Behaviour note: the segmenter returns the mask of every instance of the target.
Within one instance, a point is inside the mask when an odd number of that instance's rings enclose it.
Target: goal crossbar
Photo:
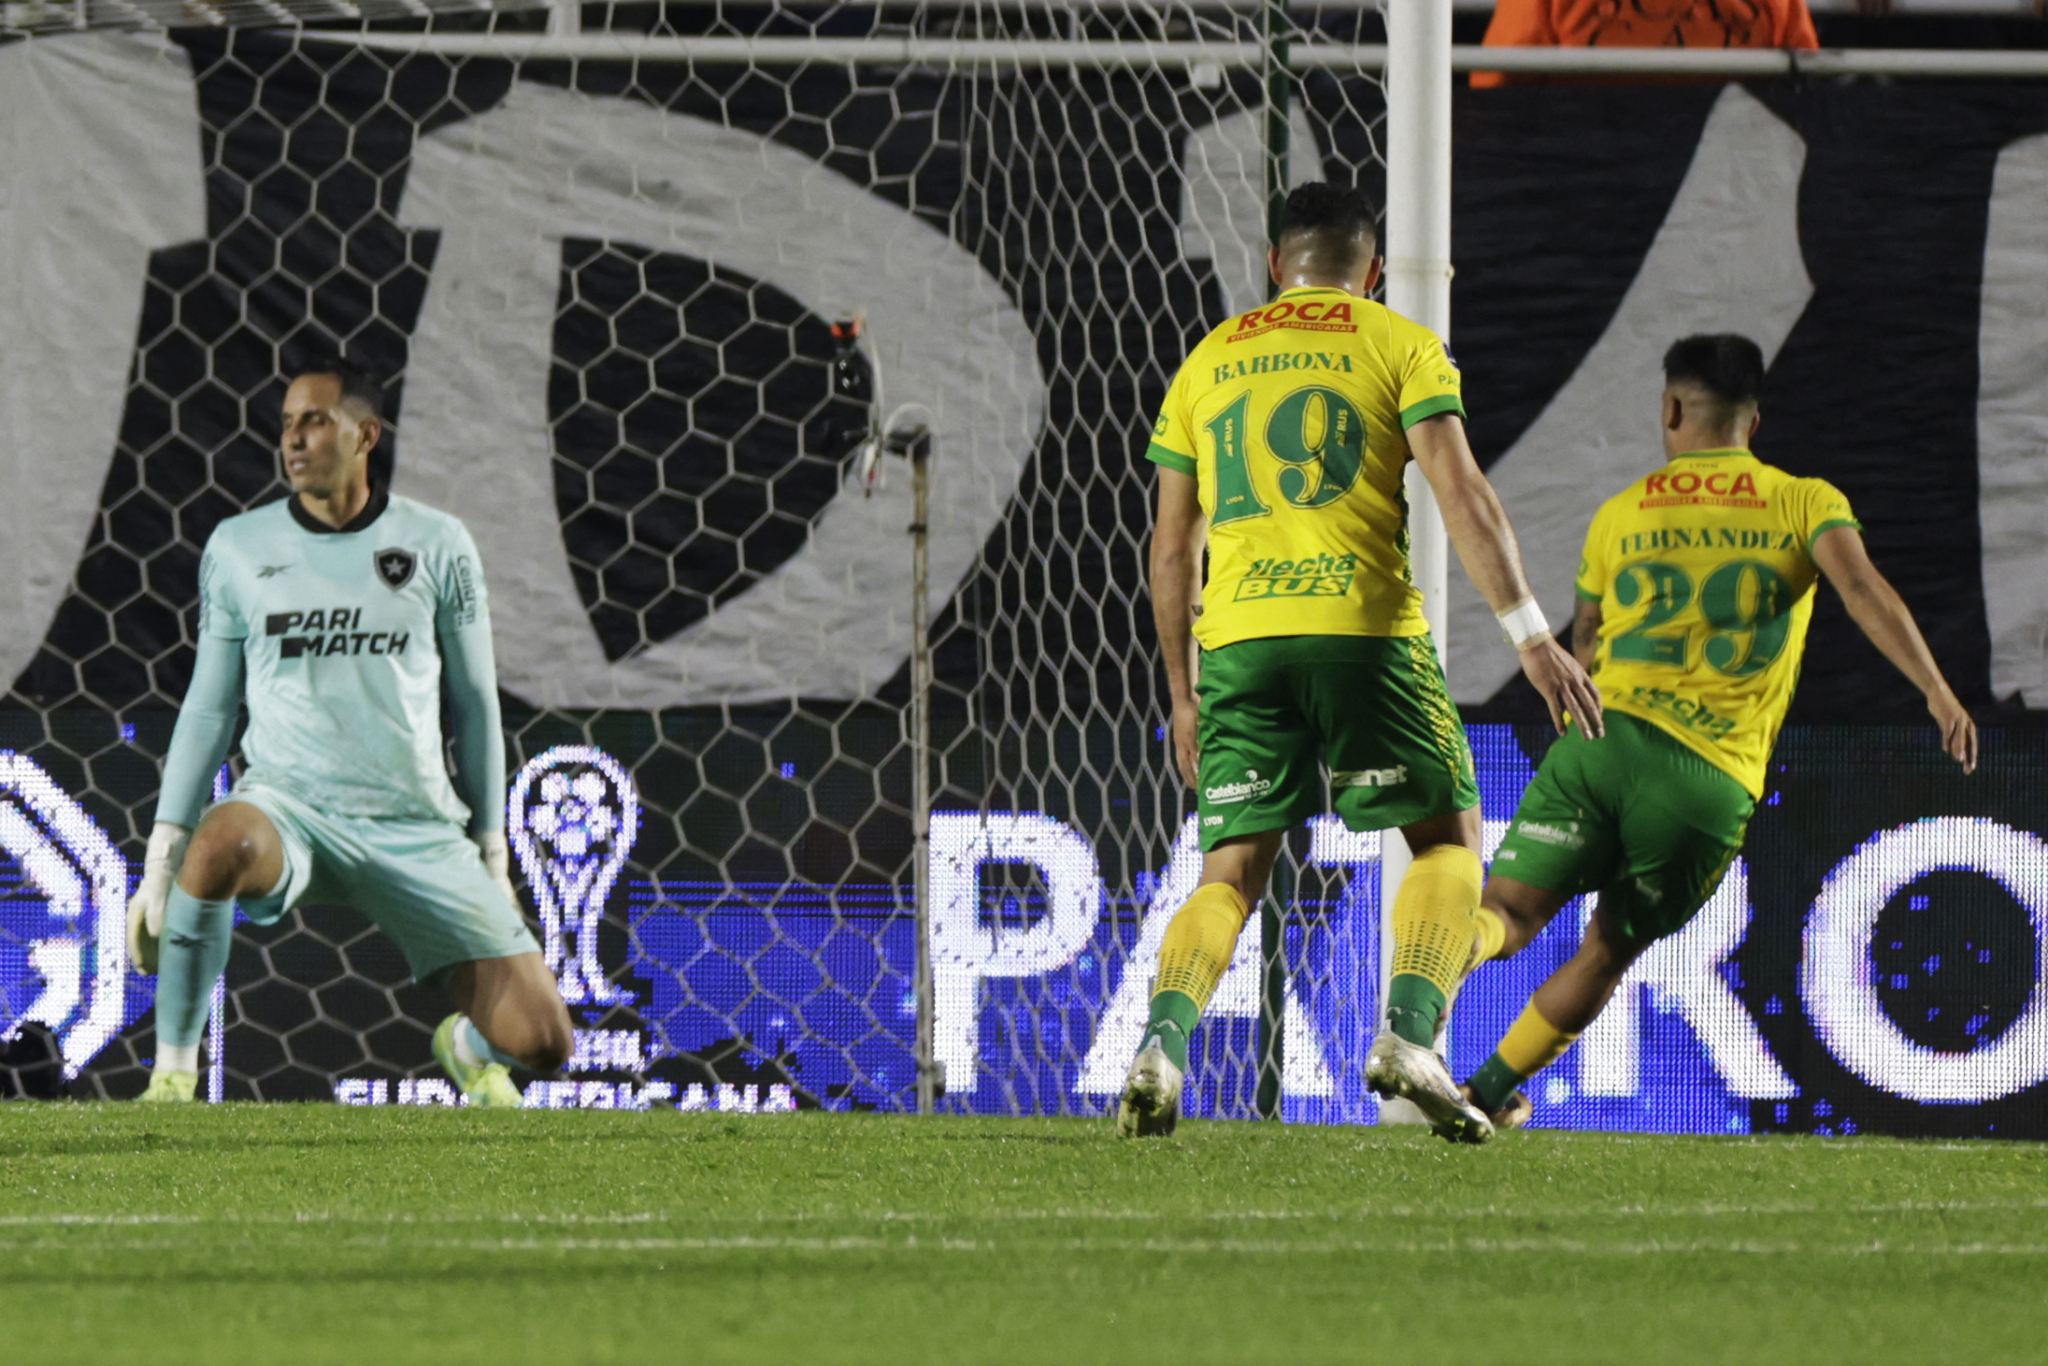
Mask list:
[[[387,51],[458,56],[720,62],[759,64],[840,63],[852,65],[1033,66],[1216,68],[1257,66],[1266,52],[1259,42],[962,39],[883,36],[853,38],[693,36],[659,37],[610,34],[308,32],[303,38]],[[1451,69],[1458,72],[1492,70],[1531,75],[1715,76],[1737,78],[1872,76],[2003,79],[2048,77],[2048,51],[1958,51],[1915,49],[1712,49],[1517,47],[1459,46],[1452,48]],[[1384,70],[1387,45],[1295,42],[1288,47],[1287,62],[1295,70]]]

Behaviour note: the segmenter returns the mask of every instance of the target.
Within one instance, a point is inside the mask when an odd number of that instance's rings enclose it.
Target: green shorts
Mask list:
[[[233,790],[223,801],[248,803],[264,813],[277,831],[284,850],[285,877],[268,897],[237,899],[241,911],[254,923],[270,925],[300,903],[352,905],[398,944],[418,982],[439,987],[459,963],[540,951],[520,912],[491,878],[476,846],[457,825],[441,820],[348,816],[325,813],[277,788],[245,786]]]
[[[1446,687],[1430,636],[1407,637],[1297,636],[1243,641],[1202,653],[1199,686],[1199,809],[1202,848],[1207,851],[1226,839],[1291,827],[1327,810],[1322,765],[1328,766],[1335,811],[1351,830],[1387,829],[1470,808],[1479,802],[1471,751]]]
[[[1738,781],[1650,722],[1609,709],[1604,738],[1589,741],[1575,729],[1554,743],[1524,796],[1493,863],[1491,873],[1547,891],[1573,896],[1597,890],[1601,911],[1627,938],[1644,943],[1680,930],[1713,893],[1740,848],[1755,801]]]

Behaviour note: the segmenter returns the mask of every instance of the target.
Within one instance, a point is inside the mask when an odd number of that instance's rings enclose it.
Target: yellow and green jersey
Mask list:
[[[1459,374],[1436,335],[1374,302],[1330,287],[1287,290],[1271,303],[1225,322],[1194,349],[1172,383],[1154,429],[1148,459],[1196,478],[1209,527],[1207,571],[1196,638],[1208,650],[1248,639],[1303,635],[1414,636],[1427,632],[1420,594],[1411,584],[1403,474],[1410,457],[1405,431],[1417,421],[1446,411],[1463,415]]]
[[[1580,597],[1600,604],[1601,624],[1594,674],[1607,707],[1655,724],[1762,797],[1767,760],[1796,685],[1818,571],[1812,555],[1813,541],[1834,526],[1859,527],[1843,494],[1823,480],[1793,477],[1760,462],[1746,450],[1724,448],[1682,455],[1604,503],[1590,526],[1575,588]]]

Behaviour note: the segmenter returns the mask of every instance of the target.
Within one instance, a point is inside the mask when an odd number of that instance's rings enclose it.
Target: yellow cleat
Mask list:
[[[155,1104],[190,1103],[196,1099],[197,1072],[167,1070],[153,1071],[147,1089],[137,1098],[138,1102]]]
[[[494,1062],[472,1065],[462,1062],[455,1050],[455,1031],[463,1016],[458,1013],[445,1018],[436,1029],[432,1042],[432,1051],[438,1063],[454,1081],[470,1105],[485,1108],[523,1108],[523,1098],[504,1065]]]

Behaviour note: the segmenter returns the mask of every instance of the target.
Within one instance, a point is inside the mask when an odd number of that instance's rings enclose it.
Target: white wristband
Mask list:
[[[1533,595],[1511,608],[1496,614],[1507,640],[1519,651],[1551,634],[1548,623]]]

